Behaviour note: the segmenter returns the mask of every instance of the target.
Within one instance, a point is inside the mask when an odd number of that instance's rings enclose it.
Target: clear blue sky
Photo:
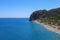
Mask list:
[[[0,0],[0,18],[20,18],[29,17],[32,12],[36,10],[45,9],[49,10],[50,9],[60,7],[60,0]]]

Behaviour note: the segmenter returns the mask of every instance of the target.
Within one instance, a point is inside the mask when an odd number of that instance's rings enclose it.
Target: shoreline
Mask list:
[[[60,29],[54,28],[50,25],[38,22],[37,20],[33,21],[43,26],[47,29],[49,30],[57,33],[60,34]]]

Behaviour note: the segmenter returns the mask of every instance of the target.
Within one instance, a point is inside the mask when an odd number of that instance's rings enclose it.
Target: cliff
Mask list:
[[[29,19],[29,21],[32,21],[37,20],[37,19],[42,21],[46,23],[46,22],[50,24],[59,25],[60,27],[60,7],[58,8],[57,8],[49,10],[40,10],[34,11],[31,15]]]
[[[40,10],[34,11],[31,15],[29,19],[29,21],[35,20],[41,18],[47,18],[52,19],[53,18],[59,20],[60,20],[60,8],[55,8],[57,9],[45,10]]]
[[[31,15],[29,19],[29,21],[32,21],[37,19],[41,17],[45,17],[43,16],[47,14],[47,10],[37,10],[39,11],[34,11]]]

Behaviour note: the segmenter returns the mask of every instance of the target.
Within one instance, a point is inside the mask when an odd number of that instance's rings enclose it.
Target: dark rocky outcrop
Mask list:
[[[43,16],[48,12],[45,10],[39,10],[34,12],[33,12],[30,17],[29,21],[32,21],[37,19],[41,17],[45,17]]]
[[[52,16],[52,18],[60,20],[60,6],[59,8],[53,9],[46,11],[48,10],[42,10],[34,11],[31,15],[29,19],[29,21],[31,21],[41,18],[46,18],[46,17],[50,19]]]

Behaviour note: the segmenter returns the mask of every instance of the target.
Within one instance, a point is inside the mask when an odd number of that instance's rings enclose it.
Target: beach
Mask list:
[[[50,25],[44,23],[40,23],[40,22],[36,20],[33,22],[35,22],[45,27],[45,28],[49,30],[57,33],[60,34],[60,29],[55,28]]]

